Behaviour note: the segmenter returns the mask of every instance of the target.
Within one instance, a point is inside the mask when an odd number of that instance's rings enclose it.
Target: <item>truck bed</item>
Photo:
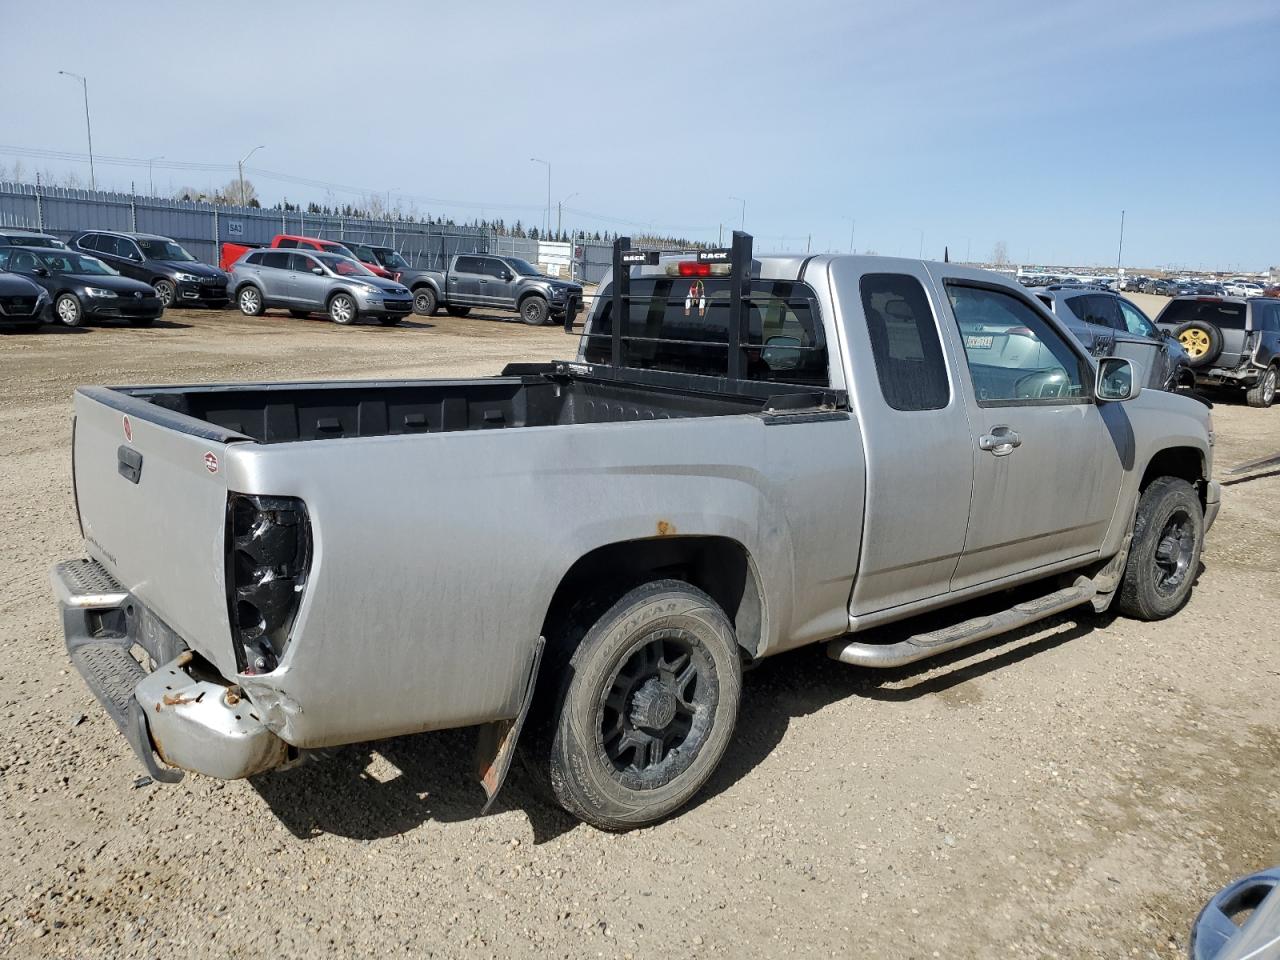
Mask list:
[[[111,391],[264,443],[542,426],[719,416],[760,411],[766,401],[757,397],[704,394],[684,390],[573,378],[555,379],[540,375],[519,375],[483,379],[135,387],[116,388]]]

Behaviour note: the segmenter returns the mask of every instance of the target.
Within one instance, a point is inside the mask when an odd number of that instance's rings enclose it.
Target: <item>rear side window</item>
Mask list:
[[[1178,325],[1194,320],[1211,322],[1224,329],[1243,330],[1245,326],[1246,305],[1241,303],[1233,303],[1211,300],[1198,300],[1171,300],[1159,317],[1159,322]]]
[[[89,250],[99,250],[99,235],[93,234],[88,234],[78,240],[78,244],[81,248]]]
[[[729,280],[720,278],[698,279],[667,277],[648,277],[632,280],[630,309],[623,326],[623,366],[722,377],[728,373]],[[754,280],[742,342],[742,365],[746,379],[782,383],[829,386],[827,349],[817,304],[811,289],[801,282]],[[610,363],[613,319],[609,288],[604,289],[605,304],[587,336],[586,360],[596,363]]]
[[[936,322],[920,281],[908,275],[892,274],[867,274],[860,281],[861,299],[871,341],[873,356],[882,393],[889,406],[900,411],[933,410],[947,406],[951,395]]]
[[[1072,314],[1084,322],[1113,329],[1120,329],[1124,326],[1116,300],[1106,296],[1090,294],[1071,297],[1065,301]]]
[[[460,256],[457,260],[454,267],[454,272],[477,274],[481,272],[481,258],[465,256]]]
[[[265,253],[262,257],[262,265],[266,267],[278,269],[288,269],[290,254],[283,252],[273,252]]]
[[[249,254],[244,261],[247,264],[258,265],[262,265],[265,254],[258,252]]]

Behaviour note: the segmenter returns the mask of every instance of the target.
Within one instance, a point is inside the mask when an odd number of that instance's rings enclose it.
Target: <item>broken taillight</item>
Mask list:
[[[237,664],[244,673],[265,673],[274,670],[287,645],[292,624],[298,610],[311,559],[310,525],[304,502],[297,498],[234,494],[228,497],[227,520],[227,581],[229,617],[236,645]]]

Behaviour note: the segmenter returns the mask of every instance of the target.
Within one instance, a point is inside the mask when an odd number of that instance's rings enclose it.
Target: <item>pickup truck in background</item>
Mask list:
[[[283,234],[275,236],[267,246],[271,248],[286,249],[299,249],[309,251],[335,254],[361,262],[360,258],[346,245],[339,242],[317,238]],[[249,251],[262,248],[264,244],[244,244],[226,241],[221,246],[220,265],[222,270],[229,274],[233,266]],[[371,266],[366,264],[367,269],[384,279],[394,279],[390,273],[377,264]]]
[[[73,480],[86,557],[61,562],[51,573],[71,658],[155,780],[177,780],[184,769],[224,779],[261,774],[314,748],[478,724],[478,771],[491,802],[520,743],[565,809],[602,829],[628,829],[674,813],[707,781],[732,740],[745,662],[822,642],[833,660],[859,667],[899,667],[1084,605],[1153,621],[1175,615],[1193,591],[1205,533],[1218,512],[1209,408],[1184,395],[1141,389],[1144,374],[1127,358],[1093,358],[1033,295],[1005,276],[950,263],[837,255],[752,256],[750,237],[735,232],[733,250],[667,256],[634,252],[621,240],[573,361],[513,365],[489,379],[78,388],[74,396]],[[956,605],[984,596],[981,612]]]
[[[546,276],[530,263],[518,257],[483,254],[461,254],[451,257],[444,270],[411,270],[400,278],[414,292],[414,312],[420,315],[432,316],[442,304],[451,315],[466,316],[472,307],[488,307],[517,311],[525,324],[538,325],[572,318],[582,307],[583,288],[580,284]]]

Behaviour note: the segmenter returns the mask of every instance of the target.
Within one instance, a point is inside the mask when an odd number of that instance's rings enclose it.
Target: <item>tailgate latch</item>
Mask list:
[[[139,483],[143,461],[143,455],[135,449],[122,444],[118,449],[118,473],[134,485]]]

